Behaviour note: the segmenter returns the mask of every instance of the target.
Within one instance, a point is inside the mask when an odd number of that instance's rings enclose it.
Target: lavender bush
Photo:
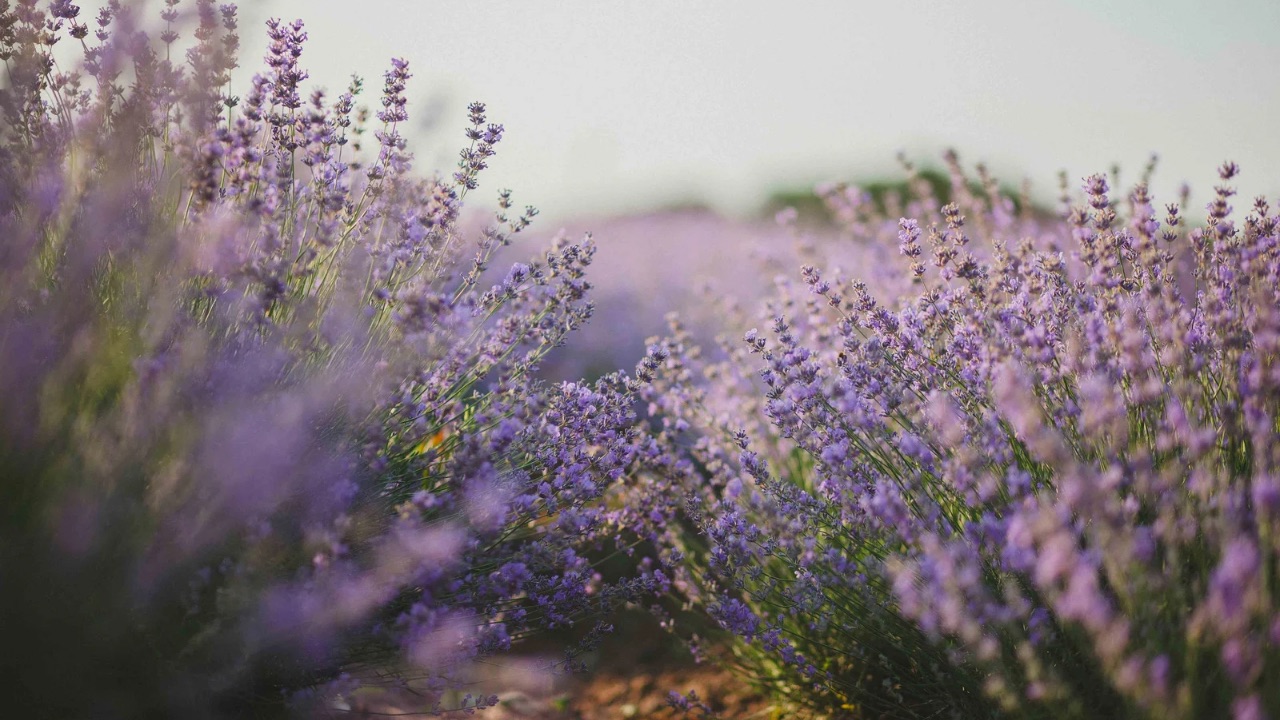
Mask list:
[[[393,59],[375,115],[359,107],[360,79],[338,96],[303,89],[304,24],[271,20],[265,66],[241,97],[227,90],[239,49],[235,7],[199,0],[186,16],[176,0],[165,0],[158,33],[132,7],[112,0],[91,20],[70,2],[0,1],[0,55],[8,70],[0,92],[0,465],[0,619],[5,673],[19,690],[4,703],[39,715],[121,717],[162,714],[208,716],[366,708],[390,698],[411,711],[475,710],[495,699],[463,692],[467,664],[536,631],[591,623],[609,608],[662,587],[651,571],[603,580],[592,563],[636,538],[646,525],[598,500],[650,444],[638,431],[630,398],[637,382],[615,373],[593,384],[542,385],[531,378],[540,361],[592,313],[583,272],[594,254],[591,242],[560,241],[489,288],[478,283],[495,256],[536,214],[514,212],[510,192],[500,192],[495,220],[473,241],[460,235],[462,204],[504,134],[478,103],[469,106],[468,144],[450,176],[415,176],[405,140],[407,63]],[[64,69],[69,43],[79,65]]]
[[[505,133],[473,103],[457,168],[445,175],[417,175],[403,134],[409,65],[393,59],[374,114],[360,107],[360,79],[336,97],[305,87],[303,22],[270,21],[266,65],[239,97],[228,89],[239,46],[235,7],[164,0],[159,28],[116,0],[88,19],[70,1],[0,0],[0,406],[0,669],[20,687],[5,703],[41,716],[209,716],[352,711],[472,712],[496,701],[471,683],[469,664],[541,631],[575,629],[565,664],[609,630],[609,612],[626,603],[646,605],[677,629],[695,612],[732,636],[729,660],[792,712],[831,717],[1264,717],[1280,715],[1276,558],[1280,517],[1280,252],[1276,217],[1261,197],[1242,220],[1231,209],[1237,166],[1226,163],[1203,224],[1192,228],[1185,197],[1158,210],[1144,178],[1118,199],[1107,176],[1086,177],[1080,202],[1064,187],[1060,213],[1010,198],[982,168],[972,181],[950,155],[950,198],[908,164],[908,195],[831,184],[820,189],[839,237],[819,237],[779,213],[795,243],[765,254],[761,268],[803,261],[799,278],[778,277],[761,326],[735,299],[717,292],[649,347],[634,374],[548,385],[537,369],[593,312],[585,276],[596,246],[559,237],[529,262],[496,263],[536,214],[501,191],[492,221],[467,240],[462,208]],[[737,334],[700,348],[714,320]],[[673,707],[708,714],[707,703],[674,694]]]
[[[732,661],[791,706],[834,717],[1265,717],[1280,714],[1280,621],[1275,602],[1280,320],[1278,226],[1266,199],[1258,198],[1243,221],[1233,220],[1235,164],[1226,163],[1202,227],[1189,228],[1184,199],[1157,211],[1144,179],[1118,200],[1104,175],[1085,178],[1083,202],[1055,217],[1012,202],[982,170],[976,193],[951,155],[953,202],[943,204],[913,176],[913,196],[889,199],[887,214],[856,188],[830,186],[822,192],[876,273],[819,272],[822,248],[796,281],[782,279],[761,332],[739,317],[745,340],[724,343],[720,356],[705,356],[677,323],[666,343],[672,354],[648,396],[664,422],[663,437],[687,459],[667,472],[689,497],[685,596],[737,637]],[[877,252],[894,244],[903,258],[891,263]]]

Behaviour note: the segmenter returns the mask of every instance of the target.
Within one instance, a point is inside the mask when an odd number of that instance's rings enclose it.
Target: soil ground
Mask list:
[[[715,717],[731,720],[765,719],[773,717],[770,704],[727,671],[710,664],[694,664],[691,660],[675,661],[668,657],[647,660],[635,657],[631,649],[606,647],[597,666],[587,674],[565,678],[562,686],[549,688],[551,693],[513,694],[503,697],[503,707],[493,715],[504,720],[624,720],[628,718],[648,718],[663,719],[706,717],[700,712],[684,712],[673,709],[668,702],[669,692],[675,691],[685,694],[692,692],[713,711]]]
[[[475,672],[477,692],[498,694],[499,706],[474,715],[478,720],[613,720],[646,719],[665,720],[712,717],[724,720],[772,720],[782,717],[769,701],[726,670],[711,663],[695,663],[689,653],[674,642],[650,617],[637,614],[631,617],[596,650],[581,658],[588,670],[584,673],[570,674],[551,671],[556,656],[537,652],[538,648],[527,648],[521,653],[496,658]],[[408,703],[399,703],[384,695],[380,701],[369,698],[352,709],[355,717],[413,716]],[[669,706],[668,697],[672,690],[687,695],[692,691],[712,712],[711,716],[698,711],[683,712]]]
[[[727,670],[709,662],[697,663],[686,647],[677,642],[648,613],[632,612],[620,618],[617,631],[606,638],[599,649],[584,660],[589,672],[568,677],[549,712],[524,716],[538,720],[624,720],[628,718],[651,718],[660,719],[716,717],[725,720],[765,720],[774,717],[771,703]],[[709,716],[699,711],[683,712],[671,707],[667,699],[672,691],[688,695],[692,693],[715,714]],[[510,715],[511,720],[522,716]]]

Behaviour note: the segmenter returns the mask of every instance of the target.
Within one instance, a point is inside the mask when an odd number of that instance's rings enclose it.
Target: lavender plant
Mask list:
[[[752,330],[709,360],[676,324],[658,383],[645,392],[665,422],[663,437],[689,459],[670,474],[685,490],[695,532],[685,541],[687,598],[737,638],[734,663],[793,707],[833,717],[1266,717],[1280,713],[1275,592],[1277,419],[1280,403],[1277,222],[1261,196],[1243,221],[1233,220],[1235,164],[1226,163],[1202,227],[1189,228],[1185,197],[1158,214],[1144,179],[1117,200],[1105,175],[1085,178],[1083,203],[1055,218],[1023,202],[1019,211],[984,170],[975,190],[951,155],[952,202],[943,204],[913,175],[914,196],[888,199],[888,217],[855,188],[830,185],[823,193],[848,234],[869,249],[897,245],[903,259],[863,281],[806,265],[801,284],[785,280],[767,311],[768,331]]]
[[[478,102],[470,106],[466,146],[452,175],[416,176],[404,136],[408,63],[393,59],[375,115],[358,106],[360,79],[336,97],[303,88],[304,24],[271,20],[265,66],[242,97],[228,91],[239,48],[236,7],[197,0],[188,18],[177,0],[165,0],[160,33],[150,32],[134,6],[110,0],[91,22],[70,2],[0,1],[0,55],[7,68],[0,99],[0,474],[0,630],[5,636],[3,670],[20,688],[5,704],[47,716],[235,715],[364,708],[375,700],[364,687],[390,688],[401,708],[428,712],[485,707],[493,697],[463,693],[466,664],[540,630],[592,623],[607,609],[661,588],[652,570],[604,581],[595,561],[642,538],[648,521],[607,506],[600,498],[652,444],[638,432],[630,398],[638,382],[615,373],[593,384],[541,385],[532,376],[542,359],[591,314],[584,274],[595,248],[562,240],[486,289],[480,277],[536,212],[515,213],[510,192],[500,192],[495,220],[471,241],[461,231],[463,205],[504,134]],[[72,70],[57,44],[75,44],[83,58]]]

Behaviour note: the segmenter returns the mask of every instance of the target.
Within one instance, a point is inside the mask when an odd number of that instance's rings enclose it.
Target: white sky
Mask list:
[[[1029,177],[1046,197],[1053,193],[1059,168],[1078,178],[1120,162],[1123,180],[1133,180],[1153,150],[1163,158],[1155,187],[1158,200],[1169,199],[1181,180],[1191,181],[1205,201],[1217,166],[1228,157],[1242,164],[1245,194],[1280,193],[1280,3],[1263,0],[1131,0],[780,2],[649,0],[629,3],[588,0],[525,1],[261,0],[241,3],[245,69],[257,69],[265,43],[261,23],[267,16],[303,17],[311,38],[302,59],[316,83],[338,92],[352,71],[366,77],[367,103],[376,105],[383,71],[392,55],[407,57],[416,76],[410,86],[411,139],[422,168],[449,168],[461,143],[467,101],[483,100],[508,132],[482,182],[482,199],[501,186],[514,189],[517,203],[532,203],[554,218],[641,208],[685,200],[703,200],[730,212],[750,211],[772,188],[887,174],[896,176],[895,152],[902,148],[921,163],[935,160],[941,148],[954,145],[968,165],[983,159],[1007,182]],[[416,123],[434,106],[439,122],[431,133]]]

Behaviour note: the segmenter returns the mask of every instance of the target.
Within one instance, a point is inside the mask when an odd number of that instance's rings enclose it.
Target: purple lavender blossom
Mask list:
[[[782,281],[758,319],[732,315],[741,341],[708,360],[676,324],[672,354],[646,397],[698,471],[687,471],[688,511],[708,549],[690,552],[706,612],[758,654],[757,673],[785,673],[796,687],[815,683],[810,665],[827,668],[812,694],[788,694],[786,701],[831,713],[850,702],[908,716],[934,706],[1029,717],[1043,713],[1186,716],[1274,712],[1277,699],[1264,687],[1276,657],[1254,638],[1273,623],[1275,530],[1276,400],[1276,228],[1264,199],[1240,227],[1231,218],[1232,186],[1217,187],[1203,227],[1185,233],[1180,202],[1159,223],[1145,181],[1118,203],[1106,175],[1085,178],[1083,202],[1060,219],[1012,210],[985,169],[978,169],[985,196],[973,190],[955,155],[948,155],[953,202],[914,197],[915,219],[876,214],[854,187],[833,186],[820,190],[849,234],[871,247],[898,248],[900,277],[918,281],[913,291],[826,272],[817,246],[800,269],[800,282]],[[933,247],[933,268],[918,263],[922,234]],[[1219,172],[1225,184],[1240,172],[1229,162]],[[895,268],[892,258],[861,264]],[[792,640],[769,644],[776,630]]]

